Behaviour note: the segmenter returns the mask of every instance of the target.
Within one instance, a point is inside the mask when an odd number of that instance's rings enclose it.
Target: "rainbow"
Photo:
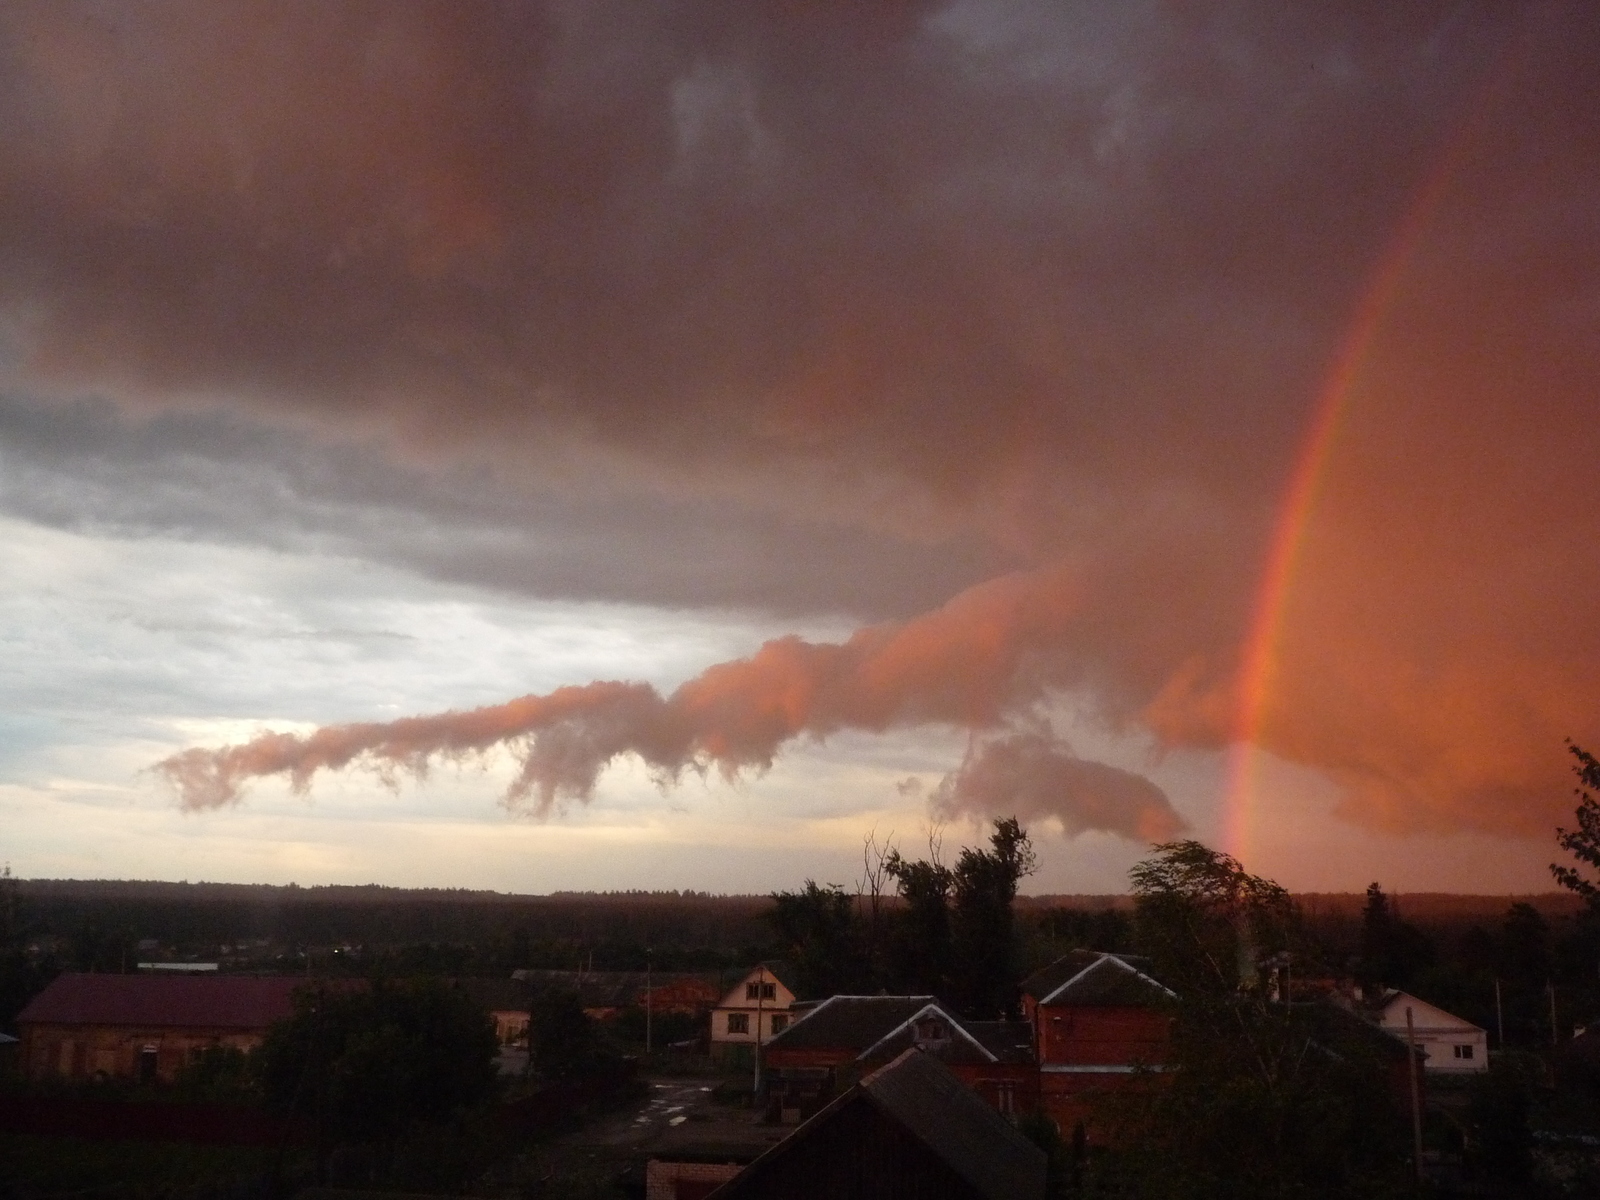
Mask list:
[[[1334,451],[1374,343],[1397,296],[1422,237],[1436,213],[1486,115],[1514,73],[1508,61],[1505,69],[1494,71],[1419,187],[1399,226],[1376,265],[1320,387],[1273,526],[1241,659],[1235,725],[1228,756],[1222,826],[1222,845],[1237,858],[1248,861],[1262,805],[1263,736],[1268,707],[1282,672],[1280,648],[1287,608],[1308,530],[1325,485]]]

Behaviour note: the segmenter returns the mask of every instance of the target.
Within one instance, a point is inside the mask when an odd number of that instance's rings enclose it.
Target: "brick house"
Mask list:
[[[1021,1022],[961,1020],[932,996],[835,996],[808,1009],[765,1047],[764,1060],[769,1105],[782,1120],[804,1119],[864,1075],[912,1048],[929,1053],[1001,1113],[1032,1111],[1038,1090],[1030,1027]]]
[[[1039,1105],[1065,1133],[1081,1122],[1088,1126],[1095,1101],[1117,1091],[1146,1086],[1163,1065],[1170,1035],[1175,994],[1147,973],[1147,961],[1135,956],[1076,950],[1030,976],[1022,985],[1024,1015],[1033,1023],[1039,1076]]]
[[[68,973],[57,977],[16,1017],[21,1039],[21,1069],[27,1078],[121,1078],[169,1082],[205,1048],[225,1047],[248,1052],[260,1044],[272,1024],[291,1016],[293,992],[307,981],[301,978],[200,975],[110,975]]]

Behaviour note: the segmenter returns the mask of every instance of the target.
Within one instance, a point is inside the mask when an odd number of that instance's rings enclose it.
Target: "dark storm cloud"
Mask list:
[[[1575,469],[1594,461],[1597,288],[1596,12],[1581,4],[844,5],[774,4],[14,4],[0,20],[0,292],[12,378],[42,394],[103,393],[132,408],[222,409],[383,448],[399,480],[481,470],[550,539],[577,545],[559,589],[613,591],[624,560],[641,598],[890,609],[969,581],[990,554],[1072,580],[1074,618],[1016,660],[1052,663],[1047,682],[1090,692],[1112,724],[1148,723],[1171,741],[1216,745],[1235,732],[1236,671],[1269,530],[1313,403],[1357,306],[1409,218],[1420,228],[1349,400],[1305,547],[1262,740],[1348,785],[1352,814],[1392,824],[1537,829],[1563,801],[1559,737],[1592,731],[1600,668],[1580,596],[1594,593],[1596,510]],[[502,553],[466,538],[453,571],[510,571],[528,541]],[[465,505],[459,524],[493,543],[508,521]],[[448,525],[450,488],[431,482],[422,510]]]

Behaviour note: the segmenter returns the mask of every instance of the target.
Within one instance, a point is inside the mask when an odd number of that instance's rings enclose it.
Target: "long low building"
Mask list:
[[[76,1079],[115,1078],[168,1082],[208,1048],[225,1047],[248,1052],[260,1044],[272,1024],[291,1016],[294,991],[306,982],[303,978],[208,975],[115,975],[69,973],[59,976],[25,1007],[18,1017],[22,1071],[30,1080],[57,1077]]]

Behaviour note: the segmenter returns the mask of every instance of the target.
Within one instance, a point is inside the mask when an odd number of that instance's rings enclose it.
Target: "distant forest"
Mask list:
[[[12,948],[0,984],[0,1028],[6,1028],[26,998],[59,970],[132,971],[140,961],[164,958],[218,960],[224,970],[245,971],[504,977],[517,968],[567,969],[729,972],[786,951],[771,920],[775,905],[771,896],[717,896],[692,892],[560,893],[538,896],[472,891],[349,886],[314,887],[120,881],[7,880],[6,940]],[[1562,1025],[1600,1016],[1587,1010],[1596,980],[1594,935],[1577,918],[1582,902],[1563,894],[1520,896],[1389,895],[1381,921],[1374,925],[1369,894],[1308,894],[1296,898],[1308,929],[1325,949],[1322,968],[1336,974],[1383,976],[1492,1029],[1496,1020],[1492,980],[1503,978],[1508,1039],[1548,1037],[1547,981],[1561,987]],[[1017,966],[1027,972],[1076,947],[1121,951],[1137,947],[1131,901],[1125,896],[1018,896],[1016,903]]]

